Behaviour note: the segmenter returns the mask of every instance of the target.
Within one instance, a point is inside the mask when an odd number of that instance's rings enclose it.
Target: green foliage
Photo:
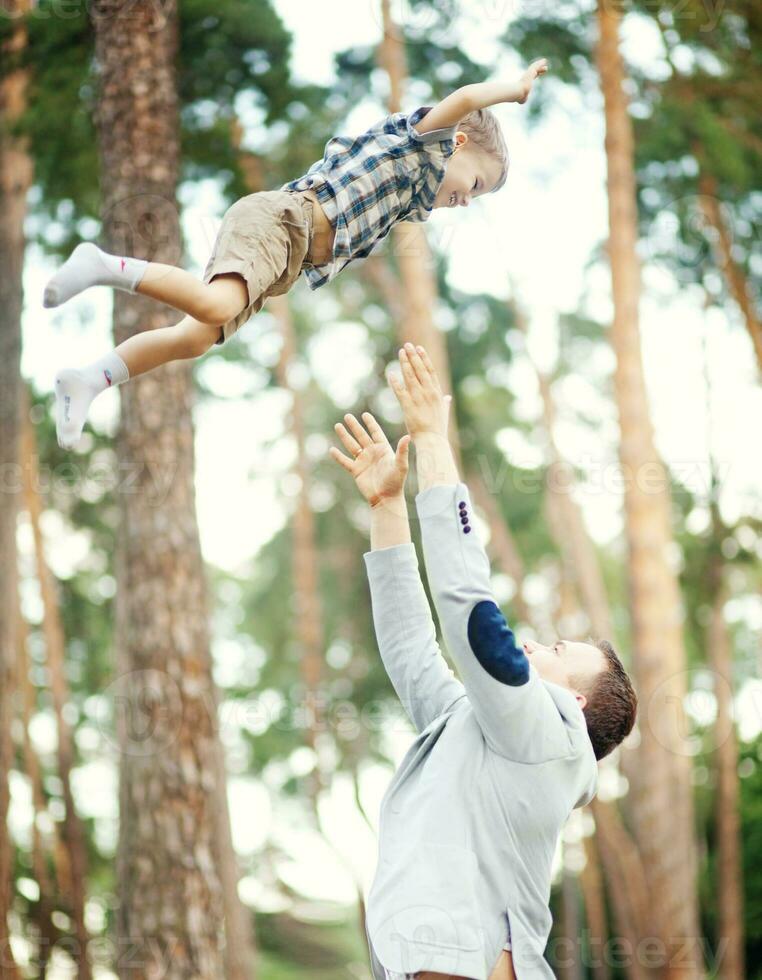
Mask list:
[[[635,130],[641,230],[647,241],[649,257],[672,269],[680,281],[705,283],[713,294],[717,294],[716,258],[711,247],[716,232],[707,226],[700,199],[707,194],[719,198],[733,243],[734,256],[759,300],[754,271],[761,259],[759,246],[762,203],[758,191],[762,183],[762,124],[757,106],[762,77],[759,56],[762,28],[757,7],[746,0],[734,0],[717,7],[694,0],[681,5],[645,0],[623,4],[623,11],[639,21],[639,28],[660,34],[664,53],[647,71],[628,66],[629,77],[636,87],[631,99]],[[545,17],[518,17],[504,38],[528,59],[546,55],[552,63],[552,77],[587,90],[596,84],[594,72],[595,15],[575,2],[566,2]],[[534,115],[540,115],[549,104],[552,85],[543,85],[530,106]],[[677,219],[677,234],[659,234],[667,214]],[[728,299],[727,286],[722,286],[722,297]]]
[[[235,118],[256,118],[254,154],[267,188],[304,172],[357,104],[359,91],[382,103],[385,96],[371,47],[344,52],[337,59],[338,79],[330,91],[293,83],[288,68],[291,40],[269,0],[189,0],[181,4],[179,79],[184,180],[215,177],[227,202],[248,191],[232,136]],[[739,227],[738,244],[750,269],[759,202],[752,191],[759,176],[756,141],[759,123],[739,74],[756,69],[745,54],[728,83],[703,68],[664,84],[637,74],[637,146],[644,236],[665,210],[677,220],[680,247],[663,250],[673,267],[703,277],[713,265],[704,234],[695,224],[697,145]],[[369,542],[354,487],[346,474],[311,448],[310,479],[320,501],[315,507],[324,656],[321,684],[324,718],[323,740],[334,753],[323,779],[356,772],[360,761],[391,762],[376,711],[398,715],[399,706],[376,650],[362,556]],[[495,480],[498,504],[530,573],[559,560],[543,514],[543,467],[528,469],[507,460],[495,436],[510,427],[531,441],[539,436],[536,425],[519,417],[507,373],[520,347],[512,308],[493,295],[463,293],[450,286],[445,256],[437,270],[465,466]],[[215,641],[238,643],[248,656],[240,677],[225,687],[224,698],[246,704],[272,693],[282,696],[282,709],[260,728],[242,729],[246,770],[258,774],[277,767],[287,774],[274,792],[299,800],[308,819],[312,781],[288,768],[293,751],[305,745],[304,695],[293,592],[293,539],[289,524],[272,536],[243,575],[212,569]],[[58,584],[68,645],[67,661],[80,744],[86,747],[93,727],[112,735],[94,706],[113,674],[113,558],[119,519],[111,475],[118,471],[110,439],[92,432],[75,458],[59,450],[44,398],[34,397],[41,465],[53,478],[44,492],[46,507],[59,515],[64,532],[77,528],[88,535],[90,553]],[[32,202],[46,246],[64,251],[99,213],[97,142],[92,122],[95,99],[92,28],[83,10],[67,18],[38,16],[29,20],[30,107],[21,127],[29,137],[37,184]],[[395,356],[396,342],[392,312],[363,268],[356,266],[316,299],[293,302],[299,348],[309,379],[300,391],[309,437],[330,439],[333,424],[348,408],[318,382],[310,360],[310,337],[328,321],[351,321],[364,332],[373,363],[353,411],[373,410],[394,440],[402,431],[383,396],[383,367]],[[262,980],[351,976],[349,964],[365,963],[364,939],[350,912],[342,925],[307,925],[292,915],[257,915]],[[407,54],[416,101],[435,100],[457,85],[482,79],[488,71],[462,51],[453,5],[415,2]],[[550,56],[554,77],[589,92],[596,84],[591,58],[595,22],[589,10],[567,0],[548,19],[519,17],[504,37],[526,57]],[[719,541],[709,532],[697,533],[691,516],[707,503],[674,480],[674,520],[684,560],[681,584],[687,612],[686,631],[691,665],[706,663],[709,568]],[[756,767],[742,782],[749,964],[762,961],[762,879],[756,873],[760,832],[759,742],[742,750]],[[558,377],[579,374],[606,391],[611,379],[597,375],[591,363],[606,339],[602,324],[577,313],[562,318]],[[745,517],[723,533],[722,547],[742,592],[759,593],[759,523]],[[759,30],[750,5],[734,2],[719,34],[707,38],[698,23],[674,25],[681,43],[730,62],[732,39]],[[113,929],[113,858],[89,823],[90,896],[107,908],[107,930]],[[613,547],[599,552],[620,641],[627,636],[627,596],[620,554]],[[276,381],[264,364],[250,364],[247,345],[233,342],[211,356],[246,366],[252,399]],[[33,619],[30,644],[40,712],[49,708],[40,624]],[[743,623],[734,627],[739,683],[756,669],[755,638]],[[703,869],[702,896],[708,934],[716,931],[713,884],[715,871],[712,857]],[[697,787],[697,819],[702,835],[712,840],[711,785]],[[54,811],[61,801],[53,759],[44,759],[47,793]],[[576,424],[593,428],[601,422],[585,406],[573,408]],[[34,923],[36,904],[17,894],[16,903],[27,923]],[[553,89],[543,84],[530,110],[542,113]],[[28,852],[16,849],[16,874],[30,876]],[[258,875],[268,859],[259,853],[251,860]],[[686,100],[685,86],[695,86],[701,98]],[[40,0],[38,11],[48,11],[52,0]],[[202,399],[211,395],[198,378]]]
[[[279,914],[258,914],[256,918],[257,934],[260,938],[260,947],[263,955],[259,973],[263,980],[295,980],[304,976],[307,969],[311,976],[327,979],[340,977],[349,978],[357,974],[347,969],[348,963],[367,964],[367,953],[356,921],[340,921],[320,924],[300,921],[291,915]]]
[[[231,198],[248,192],[240,168],[240,154],[233,141],[233,121],[244,110],[239,100],[244,93],[261,116],[263,126],[269,127],[278,122],[297,127],[302,114],[319,113],[323,92],[316,86],[295,86],[289,78],[290,38],[269,0],[212,2],[208,0],[191,0],[180,5],[178,80],[180,103],[183,178],[196,179],[207,176],[221,177],[223,193]],[[82,229],[82,219],[100,219],[97,145],[94,118],[97,81],[93,30],[86,5],[78,5],[62,17],[52,0],[42,0],[27,20],[29,39],[24,62],[29,71],[29,105],[18,131],[27,136],[34,161],[36,189],[31,201],[40,219],[40,243],[53,252],[67,254],[80,237],[92,237],[92,231]]]

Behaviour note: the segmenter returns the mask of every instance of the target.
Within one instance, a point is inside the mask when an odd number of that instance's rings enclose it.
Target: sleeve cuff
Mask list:
[[[414,128],[416,124],[422,120],[432,107],[430,106],[424,106],[415,110],[407,119],[407,132],[411,139],[418,143],[425,144],[454,140],[455,132],[455,127],[450,127],[438,129],[423,133],[420,133]]]
[[[471,502],[467,486],[461,482],[457,484],[436,485],[416,495],[415,502],[418,515],[421,519],[439,516],[445,513],[451,513],[458,507],[460,503],[464,503],[469,511],[471,510]]]
[[[409,564],[417,569],[418,565],[417,554],[413,542],[407,542],[402,544],[374,550],[364,553],[364,560],[369,574],[377,569],[381,569],[391,565],[398,566],[402,564]]]

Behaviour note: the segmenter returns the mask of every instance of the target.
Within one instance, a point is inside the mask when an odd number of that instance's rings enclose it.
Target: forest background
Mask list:
[[[3,0],[0,18],[0,705],[0,977],[368,978],[362,903],[373,873],[380,797],[412,737],[375,651],[363,561],[369,519],[346,475],[327,460],[334,422],[348,411],[373,410],[395,437],[402,429],[384,374],[402,340],[425,342],[455,398],[454,438],[492,557],[496,593],[523,636],[609,636],[634,674],[641,699],[640,724],[621,751],[602,765],[599,800],[569,820],[555,863],[549,960],[559,978],[762,978],[762,689],[760,673],[762,520],[760,280],[762,13],[753,0],[524,3],[499,0],[327,0],[311,7],[293,0]],[[470,81],[511,77],[540,55],[552,64],[527,106],[498,106],[512,161],[502,192],[396,232],[372,258],[313,295],[303,283],[194,366],[174,365],[99,399],[76,453],[56,447],[50,391],[57,367],[91,360],[136,329],[172,322],[170,311],[139,298],[94,289],[52,313],[41,308],[44,281],[80,239],[202,270],[224,209],[237,197],[302,174],[334,133],[360,131],[388,110],[410,110]]]

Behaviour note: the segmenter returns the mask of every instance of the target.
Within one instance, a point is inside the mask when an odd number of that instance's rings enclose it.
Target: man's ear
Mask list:
[[[454,152],[465,146],[469,141],[469,137],[465,132],[458,130],[455,134],[454,138],[455,146]]]
[[[574,692],[576,699],[579,704],[581,709],[585,710],[584,709],[587,703],[587,699],[585,695],[579,692]]]

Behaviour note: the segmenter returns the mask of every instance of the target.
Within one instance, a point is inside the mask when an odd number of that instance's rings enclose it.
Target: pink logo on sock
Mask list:
[[[126,261],[123,257],[120,261],[121,261],[121,269],[122,273],[125,269],[126,265]]]
[[[112,375],[110,371],[108,369],[104,369],[104,375],[107,382],[108,386],[112,386]]]

